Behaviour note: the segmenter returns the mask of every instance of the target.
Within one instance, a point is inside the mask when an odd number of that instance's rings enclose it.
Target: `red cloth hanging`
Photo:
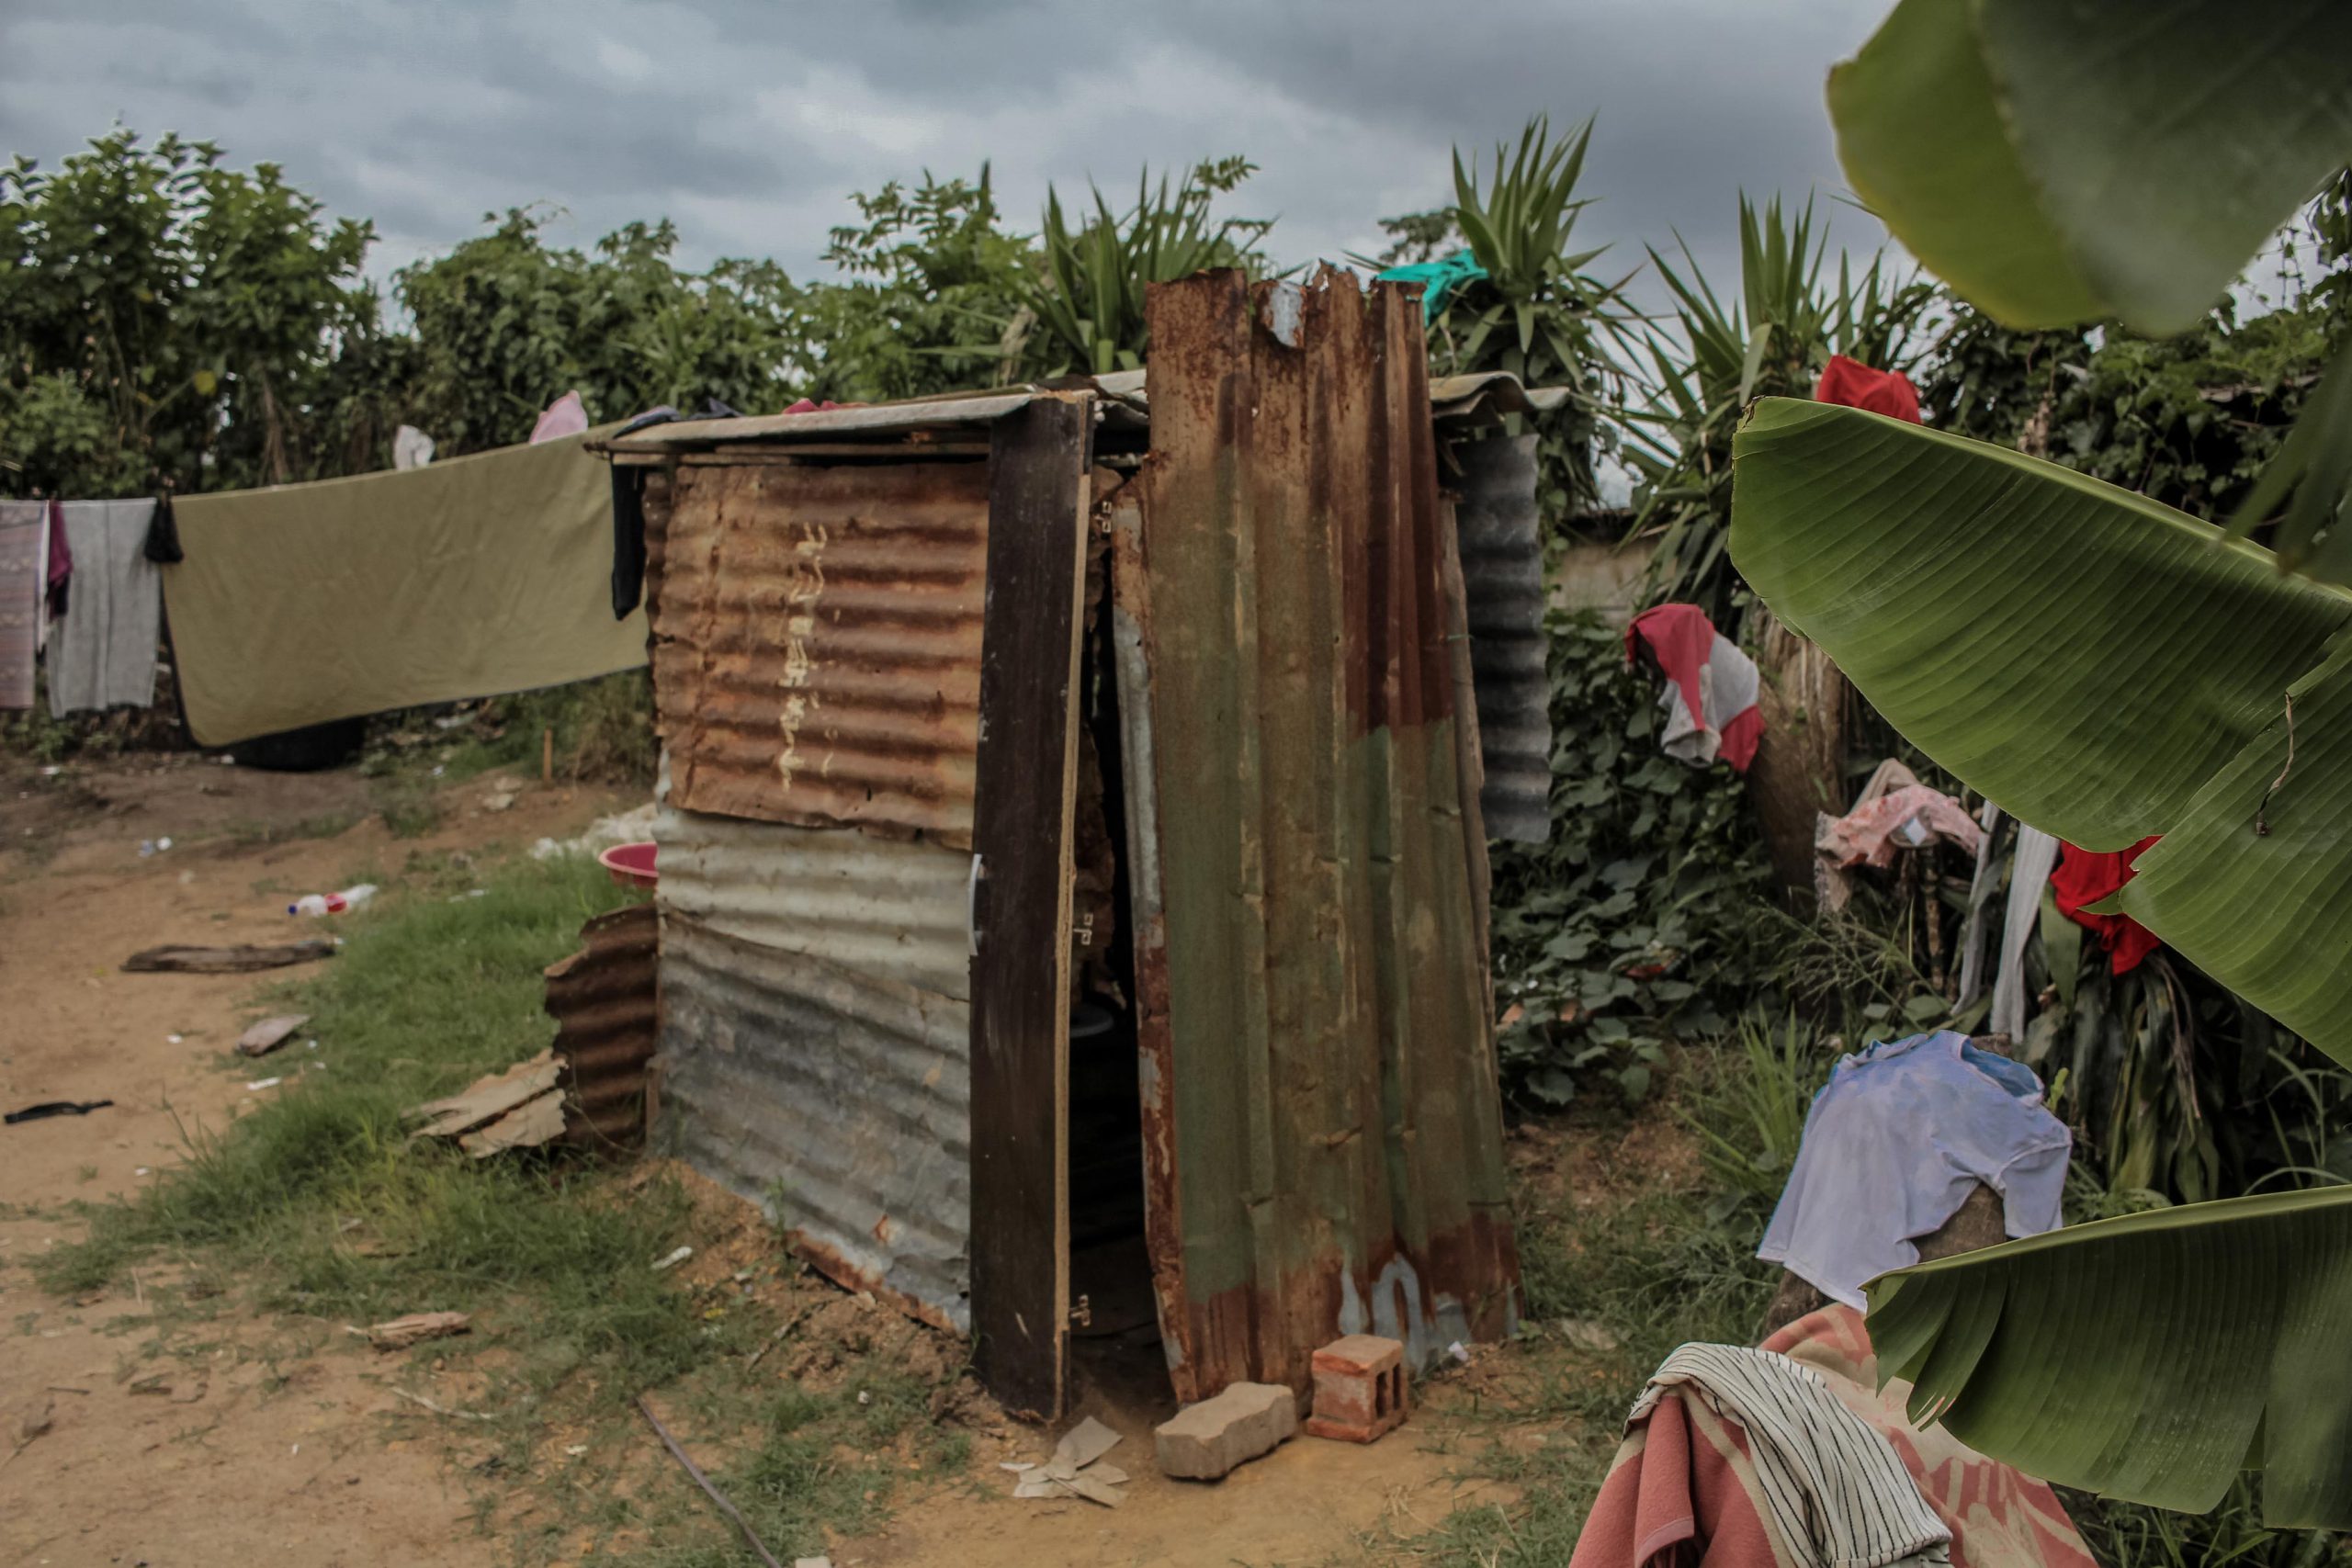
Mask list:
[[[2110,957],[2111,973],[2120,976],[2135,967],[2162,942],[2151,931],[2125,915],[2086,913],[2083,906],[2098,903],[2117,892],[2132,878],[2134,861],[2161,837],[2153,834],[2122,852],[2093,852],[2063,841],[2060,863],[2052,874],[2051,885],[2057,908],[2067,918],[2095,933]]]
[[[1680,696],[1682,719],[1670,720],[1663,746],[1669,753],[1702,764],[1717,756],[1743,774],[1753,761],[1763,733],[1763,721],[1758,703],[1760,686],[1754,662],[1717,631],[1703,610],[1689,604],[1665,604],[1644,612],[1629,624],[1624,634],[1627,660],[1632,665],[1644,645]],[[1708,734],[1715,739],[1711,751],[1702,742]]]
[[[1832,356],[1822,373],[1815,392],[1815,400],[1853,407],[1917,423],[1922,423],[1917,394],[1910,380],[1897,372],[1873,370],[1843,355]]]

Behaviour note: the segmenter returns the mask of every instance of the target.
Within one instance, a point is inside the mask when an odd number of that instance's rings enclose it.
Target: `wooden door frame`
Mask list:
[[[978,1376],[1010,1413],[1034,1420],[1057,1420],[1066,1409],[1069,1285],[1068,1139],[1072,830],[1077,777],[1079,678],[1095,404],[1091,394],[1043,395],[991,426],[989,527],[975,811],[970,1110],[971,1311]]]

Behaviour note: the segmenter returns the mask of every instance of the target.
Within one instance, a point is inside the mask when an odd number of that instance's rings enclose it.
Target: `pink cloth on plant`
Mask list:
[[[589,423],[580,394],[572,389],[555,400],[538,417],[528,443],[535,445],[584,433]]]
[[[1822,821],[1816,830],[1815,848],[1843,868],[1865,864],[1880,869],[1889,868],[1900,849],[1924,847],[1941,838],[1973,856],[1981,840],[1981,828],[1955,800],[1928,785],[1913,784],[1869,800],[1844,817]]]

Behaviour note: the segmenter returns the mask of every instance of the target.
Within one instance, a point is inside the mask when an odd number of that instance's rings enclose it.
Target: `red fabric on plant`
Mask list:
[[[1625,628],[1625,647],[1629,665],[1636,663],[1640,647],[1646,645],[1657,667],[1678,688],[1687,712],[1701,724],[1715,723],[1720,737],[1716,754],[1737,773],[1745,773],[1753,760],[1764,730],[1760,708],[1752,702],[1732,716],[1708,715],[1702,674],[1720,639],[1706,612],[1693,604],[1676,603],[1657,605],[1634,617]]]
[[[2161,836],[2153,834],[2122,852],[2093,852],[2062,841],[2061,861],[2050,878],[2055,902],[2060,912],[2094,933],[2110,955],[2111,973],[2121,976],[2134,968],[2162,942],[2151,931],[2125,915],[2085,913],[2084,906],[2098,903],[2120,889],[2134,875],[2133,862]]]
[[[1900,373],[1873,370],[1844,355],[1834,355],[1823,371],[1815,392],[1815,400],[1853,407],[1917,423],[1922,423],[1917,395],[1911,382]]]

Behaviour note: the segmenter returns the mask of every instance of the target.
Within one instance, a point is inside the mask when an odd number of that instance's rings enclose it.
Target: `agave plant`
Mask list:
[[[1203,162],[1173,188],[1164,173],[1155,190],[1147,169],[1139,177],[1136,202],[1125,214],[1115,213],[1099,188],[1091,188],[1094,212],[1073,226],[1051,186],[1041,235],[1046,267],[1028,301],[1045,337],[1050,375],[1080,371],[1100,374],[1141,367],[1148,348],[1144,292],[1149,284],[1173,280],[1210,267],[1241,266],[1256,275],[1265,265],[1259,247],[1273,220],[1212,217],[1214,199],[1235,189],[1256,167],[1238,157]]]
[[[1917,330],[1935,296],[1930,283],[1890,267],[1882,253],[1858,272],[1841,251],[1834,292],[1824,288],[1827,228],[1816,229],[1813,202],[1788,215],[1776,197],[1759,208],[1743,193],[1739,198],[1740,294],[1726,308],[1678,234],[1680,268],[1653,248],[1650,261],[1676,303],[1676,333],[1647,333],[1640,346],[1650,378],[1645,403],[1628,412],[1628,461],[1645,482],[1636,528],[1657,531],[1648,591],[1653,597],[1700,604],[1721,624],[1731,624],[1737,611],[1738,584],[1723,554],[1731,505],[1731,441],[1739,414],[1757,396],[1805,396],[1827,358],[1839,353],[1878,368],[1908,369],[1921,351]]]
[[[2018,453],[1845,409],[1782,400],[1759,402],[1737,437],[1733,555],[1772,610],[1828,649],[1877,708],[1938,762],[2025,820],[2095,850],[2163,834],[2113,904],[2198,965],[2343,1063],[2352,1055],[2352,592],[2289,570],[2337,579],[2352,569],[2352,540],[2336,537],[2352,441],[2341,360],[2248,521],[2293,494],[2278,554],[2085,475]],[[2154,10],[2132,0],[1904,0],[1858,57],[1833,73],[1828,96],[1848,178],[1912,252],[1997,320],[2025,327],[2116,318],[2141,333],[2181,331],[2207,310],[2270,235],[2352,158],[2352,8],[2186,0]],[[2110,1219],[1894,1274],[1872,1286],[1871,1324],[1884,1371],[1915,1382],[1913,1409],[1981,1450],[2055,1481],[2175,1508],[2211,1509],[2247,1469],[2262,1470],[2265,1517],[2274,1525],[2352,1525],[2352,1188],[2334,1185]]]

